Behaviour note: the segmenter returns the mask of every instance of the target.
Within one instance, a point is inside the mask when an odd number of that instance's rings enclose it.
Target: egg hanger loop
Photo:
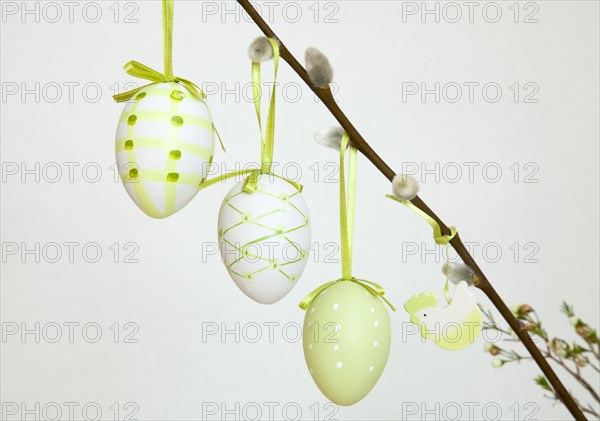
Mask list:
[[[252,194],[256,190],[259,177],[263,174],[269,174],[284,180],[293,186],[300,194],[304,188],[301,184],[282,176],[271,174],[273,157],[275,126],[276,92],[276,83],[279,64],[280,51],[278,42],[275,39],[267,38],[271,45],[273,50],[274,69],[273,86],[269,103],[266,125],[266,129],[263,134],[263,125],[261,115],[261,99],[262,95],[261,78],[261,62],[252,62],[251,69],[253,100],[261,138],[261,164],[259,169],[247,169],[230,172],[205,181],[201,187],[202,189],[231,178],[241,176],[246,177],[243,188],[244,193]]]
[[[342,279],[347,280],[352,280],[352,257],[354,224],[356,186],[357,158],[357,150],[353,146],[349,145],[350,141],[348,134],[344,133],[340,146],[340,180],[339,184],[340,194],[340,225],[341,241],[342,263]],[[345,157],[347,149],[349,151],[348,170],[348,188],[346,191],[345,162]]]
[[[129,75],[150,81],[151,83],[126,92],[113,95],[113,99],[117,102],[126,102],[133,98],[137,93],[150,86],[157,83],[174,82],[187,89],[192,96],[204,102],[206,98],[206,94],[194,83],[189,80],[178,76],[174,76],[172,66],[173,25],[174,9],[174,0],[162,0],[163,22],[163,50],[164,74],[134,60],[130,61],[124,65],[124,69]],[[213,123],[213,129],[219,139],[222,149],[225,150],[223,143]]]
[[[263,130],[261,114],[261,100],[262,96],[261,75],[261,62],[252,62],[252,72],[253,98],[261,139],[261,174],[268,174],[271,172],[273,156],[275,128],[276,90],[276,83],[279,64],[279,59],[280,55],[278,42],[271,38],[267,38],[271,45],[273,50],[274,69],[273,84],[269,105],[266,124],[266,129],[263,135]]]
[[[387,194],[386,197],[391,199],[404,205],[415,212],[419,216],[427,222],[432,228],[434,232],[434,240],[436,244],[444,246],[444,251],[446,262],[449,262],[448,252],[449,250],[449,242],[458,234],[454,226],[449,228],[451,232],[449,235],[443,235],[440,225],[432,218],[408,200],[404,200],[392,195]],[[445,299],[449,305],[452,301],[449,295],[449,278],[446,272],[446,281],[444,291]]]
[[[342,281],[351,281],[361,286],[373,295],[379,297],[389,306],[392,311],[396,311],[395,307],[386,299],[383,287],[377,283],[362,279],[358,279],[352,276],[352,258],[355,206],[357,163],[357,149],[350,145],[349,135],[344,133],[341,140],[340,149],[340,180],[339,184],[340,212],[341,255],[342,265],[342,278],[323,284],[311,292],[299,303],[299,307],[304,310],[308,308],[314,299],[323,291],[335,283]],[[349,155],[347,173],[348,173],[347,188],[346,187],[346,154],[347,150]]]
[[[273,50],[274,69],[273,86],[269,104],[266,124],[266,128],[263,135],[263,130],[261,114],[261,99],[262,95],[261,78],[261,62],[253,61],[251,67],[253,100],[261,138],[261,168],[257,171],[252,171],[246,179],[243,189],[246,192],[251,194],[256,190],[259,176],[263,174],[271,174],[273,157],[275,126],[276,90],[276,83],[279,64],[279,46],[276,40],[271,38],[267,38],[271,45]],[[284,178],[288,182],[293,183]]]

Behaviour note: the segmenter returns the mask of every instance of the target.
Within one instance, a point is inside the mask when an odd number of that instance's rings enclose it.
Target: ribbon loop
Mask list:
[[[243,188],[244,192],[251,194],[256,190],[256,184],[261,173],[260,169],[245,169],[226,173],[205,181],[201,183],[200,188],[201,190],[218,183],[236,177],[246,177]],[[301,194],[303,190],[303,185],[284,177],[273,174],[269,174],[269,176],[273,176],[282,179],[290,184]],[[253,183],[249,182],[255,177]]]
[[[274,69],[273,84],[267,115],[266,128],[263,134],[263,127],[261,115],[261,100],[262,96],[261,73],[261,62],[253,62],[251,68],[252,72],[253,98],[254,105],[261,137],[261,174],[267,174],[271,172],[272,166],[274,145],[275,125],[276,92],[278,68],[280,55],[278,42],[275,39],[267,38],[271,45],[273,50]]]
[[[204,182],[200,188],[204,188],[221,181],[238,176],[246,176],[243,187],[244,192],[250,194],[254,193],[258,188],[257,184],[261,175],[273,176],[281,179],[292,185],[300,194],[304,188],[301,184],[281,176],[276,175],[271,172],[272,168],[275,126],[275,118],[277,75],[280,55],[278,42],[274,39],[268,38],[273,48],[274,68],[273,88],[271,92],[266,124],[266,129],[263,134],[263,124],[261,116],[261,98],[262,94],[261,77],[261,62],[253,62],[251,68],[252,74],[253,98],[261,139],[261,157],[260,168],[236,171],[228,173]],[[184,79],[176,78],[176,81]]]
[[[179,77],[173,76],[172,61],[173,27],[174,5],[174,0],[162,0],[163,24],[163,45],[164,67],[164,74],[134,60],[125,64],[124,69],[131,76],[143,79],[148,80],[154,83],[174,82],[183,86],[194,96],[201,101],[205,101],[206,95],[199,87],[189,80]],[[153,83],[122,93],[113,96],[116,102],[126,102],[136,95],[141,90],[151,85]]]
[[[311,292],[299,303],[299,307],[304,310],[306,310],[318,295],[324,290],[330,286],[340,281],[342,281],[342,279],[337,279],[339,280],[331,281],[329,282],[320,286]]]
[[[137,61],[133,60],[124,65],[123,70],[124,68],[125,72],[131,76],[151,81],[156,83],[165,82],[166,80],[165,76],[159,72]]]
[[[352,254],[356,188],[357,158],[357,150],[350,145],[350,139],[348,134],[344,133],[341,140],[340,149],[340,180],[339,185],[340,207],[340,221],[342,272],[342,278],[327,283],[320,286],[307,295],[298,305],[305,311],[317,296],[323,291],[332,285],[338,282],[353,282],[361,286],[374,296],[381,298],[391,309],[392,311],[396,311],[395,307],[385,298],[385,292],[382,286],[376,283],[362,279],[358,279],[352,276]],[[348,173],[346,182],[346,151],[349,155],[347,173]]]
[[[444,235],[439,224],[430,216],[407,200],[400,199],[392,195],[387,195],[385,196],[404,205],[413,211],[423,219],[432,227],[434,234],[434,240],[436,244],[444,246],[447,262],[449,261],[448,254],[448,247],[451,240],[458,234],[454,227],[449,227],[450,231],[450,235]],[[446,274],[446,281],[444,289],[444,294],[448,305],[451,301],[449,294],[449,280],[447,272]]]
[[[256,192],[258,180],[262,174],[279,178],[287,182],[293,186],[301,194],[303,190],[303,185],[281,176],[276,175],[271,173],[264,174],[261,169],[254,169],[247,177],[243,186],[243,192],[250,194]]]
[[[187,79],[173,75],[172,62],[173,26],[174,4],[174,0],[162,0],[163,22],[163,44],[164,66],[164,74],[141,63],[134,60],[130,61],[124,65],[125,72],[132,76],[152,82],[126,92],[113,95],[114,100],[119,103],[128,101],[144,89],[154,84],[170,82],[174,82],[180,85],[198,100],[204,102],[206,98],[206,93],[194,83]],[[223,151],[226,151],[220,135],[213,122],[212,126],[213,132],[217,137]],[[210,110],[208,112],[210,116]]]
[[[370,281],[353,278],[352,277],[352,281],[359,284],[369,291],[372,294],[379,297],[390,307],[392,311],[396,311],[396,308],[389,302],[385,296],[385,292],[382,286]]]
[[[167,76],[162,74],[156,70],[139,62],[133,60],[124,65],[124,70],[131,76],[151,81],[152,83],[142,86],[126,92],[114,95],[113,97],[116,102],[125,102],[131,99],[139,92],[147,87],[157,83],[174,82],[181,85],[195,97],[201,101],[205,101],[207,95],[196,84],[186,79],[179,77],[174,77],[171,81],[167,80]]]
[[[386,197],[391,199],[402,204],[412,210],[429,224],[432,228],[434,232],[434,239],[437,244],[441,245],[445,245],[449,244],[452,239],[456,236],[457,232],[453,226],[449,228],[451,232],[449,235],[443,235],[440,225],[431,217],[413,204],[409,201],[397,198],[396,196],[390,195],[386,195]]]
[[[194,83],[186,79],[179,77],[175,77],[173,81],[185,87],[189,91],[198,99],[204,102],[206,98],[206,95],[204,91]]]
[[[341,140],[340,151],[340,180],[339,184],[340,192],[340,223],[341,241],[342,263],[342,279],[352,279],[352,251],[354,227],[354,216],[356,185],[357,151],[354,147],[349,146],[350,142],[349,135],[345,132]],[[345,157],[347,149],[349,151],[348,174],[348,188],[346,192]]]

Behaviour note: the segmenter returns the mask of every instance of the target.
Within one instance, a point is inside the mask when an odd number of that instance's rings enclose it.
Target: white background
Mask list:
[[[234,286],[216,254],[205,253],[217,242],[216,223],[220,202],[233,183],[204,190],[183,210],[167,220],[152,220],[138,210],[114,177],[114,133],[122,105],[113,103],[111,86],[133,81],[120,67],[132,58],[162,70],[161,8],[159,1],[111,2],[97,2],[103,15],[94,24],[95,6],[76,2],[71,23],[67,6],[58,1],[62,17],[54,24],[56,10],[44,9],[46,3],[26,2],[40,14],[23,15],[24,3],[3,1],[1,38],[2,243],[18,243],[18,255],[2,255],[1,312],[3,334],[12,326],[39,329],[54,337],[54,323],[64,326],[57,344],[31,334],[6,336],[1,343],[1,400],[34,406],[57,402],[69,420],[66,402],[74,402],[76,419],[86,403],[98,403],[105,419],[116,419],[111,406],[117,401],[122,418],[128,401],[138,406],[136,418],[148,420],[191,420],[227,417],[231,419],[254,416],[253,406],[262,408],[262,419],[283,417],[282,407],[287,404],[291,418],[300,407],[303,419],[319,419],[335,411],[336,420],[454,418],[456,406],[470,419],[469,402],[476,402],[472,416],[494,418],[499,407],[503,418],[566,419],[568,412],[544,397],[532,379],[539,372],[530,362],[493,369],[482,340],[460,352],[446,352],[413,336],[402,338],[408,317],[401,304],[416,292],[443,292],[440,258],[425,251],[434,249],[430,227],[407,209],[384,198],[390,184],[364,158],[360,160],[354,267],[355,275],[380,283],[400,310],[392,314],[393,344],[386,370],[369,396],[354,406],[332,410],[309,376],[293,327],[284,338],[283,325],[302,323],[303,313],[296,304],[313,288],[340,276],[340,264],[324,260],[339,240],[337,185],[325,179],[338,155],[313,143],[313,131],[335,122],[286,64],[281,65],[280,82],[287,89],[279,97],[275,159],[301,169],[306,199],[311,212],[315,253],[295,289],[280,302],[266,307],[251,301]],[[599,316],[598,257],[599,61],[598,3],[594,1],[541,1],[517,5],[521,13],[516,24],[513,2],[498,2],[502,15],[497,24],[487,2],[477,3],[471,24],[467,6],[458,2],[463,18],[452,24],[456,10],[441,7],[439,24],[432,15],[402,13],[418,3],[386,1],[346,1],[329,3],[285,2],[261,9],[288,47],[302,61],[304,48],[315,45],[327,54],[335,68],[339,103],[363,135],[397,172],[417,164],[422,198],[475,249],[475,257],[507,303],[528,303],[536,308],[552,334],[573,338],[572,328],[559,310],[562,299],[572,303],[580,316],[597,327]],[[251,67],[245,49],[259,31],[233,2],[176,1],[174,71],[209,90],[209,106],[230,153],[216,152],[216,161],[232,168],[258,159],[259,136],[248,88]],[[37,241],[42,249],[47,243],[98,243],[103,253],[99,263],[87,263],[78,247],[71,263],[64,244],[62,260],[50,264],[50,256],[20,255],[23,247],[34,248]],[[453,89],[439,98],[402,95],[408,84],[424,82],[427,88],[456,83],[463,87],[463,98],[452,104]],[[242,334],[238,344],[233,334],[202,337],[209,327],[234,329],[238,322]],[[494,104],[483,96],[481,86],[493,82],[502,88],[502,97]],[[97,344],[84,339],[81,327],[96,322],[103,330]],[[36,175],[9,174],[7,163],[41,168]],[[524,103],[526,82],[538,87],[537,103]],[[127,321],[138,327],[137,343],[124,343]],[[4,95],[14,85],[39,92],[39,96]],[[136,263],[124,263],[128,242],[137,244]],[[570,389],[587,402],[586,394],[559,371]],[[471,104],[465,82],[479,82]],[[257,344],[246,340],[254,335],[253,322],[262,326]],[[79,323],[71,344],[65,323]],[[70,181],[66,162],[78,163]],[[17,6],[17,15],[6,14],[7,2]],[[537,23],[522,22],[535,8]],[[268,322],[275,322],[273,344],[269,340]],[[118,322],[121,336],[115,344],[113,323]],[[467,162],[478,164],[469,181]],[[503,172],[497,183],[491,182],[498,166]],[[120,251],[117,264],[111,246],[116,242]],[[492,306],[480,292],[475,292],[485,307]],[[518,103],[510,87],[519,82]],[[217,415],[206,416],[213,404],[219,407]],[[63,173],[54,184],[56,164]],[[535,169],[534,183],[523,182]],[[72,99],[66,84],[74,83]],[[62,88],[57,102],[55,84]],[[88,180],[81,171],[88,164]],[[94,181],[96,167],[103,171]]]

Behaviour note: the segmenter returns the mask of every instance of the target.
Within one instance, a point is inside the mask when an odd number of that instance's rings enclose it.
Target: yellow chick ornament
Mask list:
[[[440,347],[447,350],[460,350],[474,342],[481,332],[483,321],[480,309],[473,294],[469,291],[467,282],[461,280],[456,287],[454,296],[445,308],[437,308],[438,295],[430,293],[422,293],[414,296],[407,301],[404,306],[406,310],[411,316],[410,321],[420,326],[420,331],[423,338],[431,340]]]

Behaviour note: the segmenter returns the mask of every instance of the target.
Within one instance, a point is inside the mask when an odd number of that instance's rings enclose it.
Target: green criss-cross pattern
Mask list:
[[[282,275],[287,281],[294,282],[299,275],[286,271],[286,266],[302,261],[308,255],[308,251],[301,248],[288,237],[289,233],[308,227],[310,219],[299,208],[292,203],[292,199],[300,194],[297,190],[289,195],[278,195],[271,193],[265,189],[263,184],[259,183],[253,195],[262,195],[277,199],[282,206],[256,216],[250,216],[235,205],[235,198],[241,195],[248,195],[242,190],[224,198],[224,204],[241,216],[239,221],[228,227],[222,227],[219,232],[219,239],[237,253],[237,258],[226,266],[229,272],[246,279],[250,279],[257,274],[269,270]],[[250,252],[250,247],[270,240],[283,238],[283,240],[297,251],[298,257],[292,260],[280,262],[274,255],[266,257]],[[264,223],[264,218],[277,213],[284,213],[287,209],[298,213],[302,220],[302,224],[286,229],[270,226]],[[228,240],[227,234],[248,224],[263,228],[266,234],[244,244],[236,244]],[[265,265],[250,273],[241,273],[236,269],[236,265],[245,259],[251,259],[256,262],[263,261]]]

